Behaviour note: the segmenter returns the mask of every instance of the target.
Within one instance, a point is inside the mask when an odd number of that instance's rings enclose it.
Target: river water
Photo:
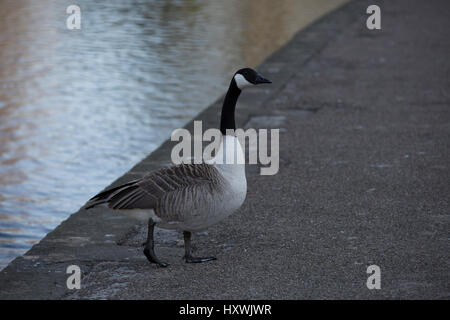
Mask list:
[[[77,0],[0,0],[0,269],[15,257],[25,252],[96,193],[127,171],[169,137],[172,130],[183,125],[225,92],[231,75],[236,69],[246,66],[254,67],[289,40],[295,32],[341,4],[345,0],[197,0],[99,1]],[[81,30],[68,30],[66,26],[66,7],[76,3],[81,9]]]

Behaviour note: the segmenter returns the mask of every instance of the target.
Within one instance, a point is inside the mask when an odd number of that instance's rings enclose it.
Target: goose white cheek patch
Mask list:
[[[239,89],[241,89],[241,90],[245,87],[252,85],[252,84],[245,79],[243,75],[239,74],[236,74],[234,77],[234,78]]]

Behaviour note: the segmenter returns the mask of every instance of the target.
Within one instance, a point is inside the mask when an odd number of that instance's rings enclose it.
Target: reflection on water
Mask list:
[[[341,4],[344,0],[229,0],[101,1],[76,0],[82,11],[81,31],[65,29],[66,9],[74,1],[58,0],[1,0],[0,8],[0,268],[16,256],[23,253],[93,195],[126,171],[165,140],[173,129],[184,124],[223,93],[233,71],[244,66],[255,66],[286,42],[300,28],[327,11]]]

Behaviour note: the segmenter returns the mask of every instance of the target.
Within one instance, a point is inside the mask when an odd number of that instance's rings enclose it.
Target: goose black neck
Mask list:
[[[221,133],[226,136],[226,130],[231,129],[236,130],[235,119],[235,113],[236,103],[241,91],[237,86],[234,77],[231,82],[227,93],[225,97],[222,109],[220,127]]]

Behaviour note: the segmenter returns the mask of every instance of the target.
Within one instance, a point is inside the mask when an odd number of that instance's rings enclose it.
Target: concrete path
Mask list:
[[[203,264],[184,264],[182,239],[178,234],[159,230],[157,236],[157,253],[171,265],[164,269],[149,264],[141,252],[145,226],[106,210],[80,210],[63,223],[24,256],[16,259],[0,275],[0,298],[91,299],[338,299],[356,298],[373,299],[433,298],[446,299],[450,297],[449,247],[450,151],[450,25],[448,1],[395,0],[351,2],[297,34],[290,43],[267,60],[258,70],[274,81],[274,85],[244,93],[238,105],[238,125],[282,128],[280,136],[280,172],[274,176],[259,176],[256,166],[248,166],[248,195],[242,209],[222,223],[193,238],[200,254],[214,254],[219,260]],[[171,144],[168,142],[115,183],[133,179],[169,160]],[[382,30],[367,30],[365,21],[367,5],[377,3],[382,8]],[[82,272],[82,289],[67,290],[65,269],[72,264],[80,265]],[[381,290],[368,290],[366,268],[373,263],[381,268]],[[220,104],[219,100],[196,118],[204,121],[204,126],[217,126]]]

